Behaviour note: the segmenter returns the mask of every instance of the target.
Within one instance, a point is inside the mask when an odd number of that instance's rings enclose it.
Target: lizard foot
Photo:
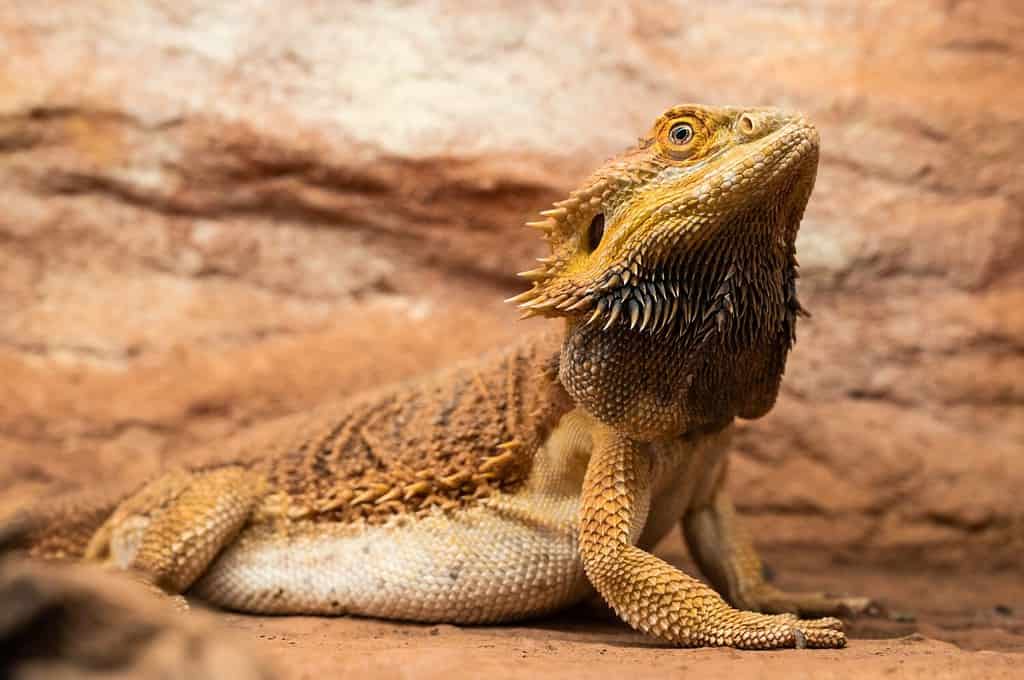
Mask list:
[[[847,642],[841,621],[830,617],[818,619],[800,619],[791,614],[761,615],[742,611],[745,620],[725,638],[714,637],[710,642],[714,644],[727,644],[740,649],[759,650],[794,648],[836,649],[845,647]]]
[[[838,617],[849,618],[863,616],[883,616],[885,611],[881,604],[867,597],[850,596],[813,592],[787,592],[769,585],[765,585],[753,592],[747,593],[738,598],[740,606],[756,611],[775,614],[789,613],[809,617]]]
[[[186,598],[182,595],[172,595],[170,598],[172,607],[179,612],[186,613],[191,611],[191,608]]]
[[[116,575],[117,577],[131,581],[141,586],[144,591],[154,598],[169,605],[172,610],[182,613],[192,611],[188,601],[183,595],[169,593],[152,582],[147,575],[133,570],[125,570],[108,563],[101,566],[103,570]]]

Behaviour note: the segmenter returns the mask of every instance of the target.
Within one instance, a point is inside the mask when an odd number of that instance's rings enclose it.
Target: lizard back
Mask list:
[[[380,524],[392,516],[410,513],[422,515],[436,506],[446,510],[467,506],[498,491],[511,493],[527,478],[533,454],[561,416],[573,406],[557,381],[558,338],[545,334],[428,376],[320,408],[277,429],[288,438],[270,446],[260,439],[277,434],[255,432],[235,443],[226,458],[235,463],[248,451],[261,456],[256,466],[263,469],[271,490],[256,519],[310,520],[316,522]]]

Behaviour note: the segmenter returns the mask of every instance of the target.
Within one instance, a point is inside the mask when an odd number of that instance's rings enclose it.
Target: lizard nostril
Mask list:
[[[754,118],[749,114],[743,113],[739,119],[739,129],[745,134],[752,134],[757,127]]]

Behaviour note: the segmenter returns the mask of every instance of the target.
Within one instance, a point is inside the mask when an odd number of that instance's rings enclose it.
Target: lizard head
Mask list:
[[[550,255],[539,260],[541,267],[519,274],[533,283],[531,289],[513,299],[525,314],[564,317],[568,322],[559,375],[572,396],[594,416],[650,439],[736,416],[753,417],[767,411],[774,401],[799,306],[795,296],[795,237],[815,180],[818,156],[818,132],[802,116],[771,109],[681,105],[664,112],[637,145],[605,163],[583,185],[527,226],[540,229],[550,245]],[[710,405],[694,404],[694,400],[713,397]]]

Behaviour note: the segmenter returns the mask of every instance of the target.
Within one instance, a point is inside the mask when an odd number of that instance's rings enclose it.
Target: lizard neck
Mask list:
[[[619,323],[606,329],[573,317],[567,320],[559,367],[560,380],[577,404],[601,421],[644,441],[676,436],[699,429],[723,426],[736,417],[756,418],[768,412],[776,400],[787,355],[795,336],[796,316],[802,311],[795,293],[796,265],[792,243],[772,238],[770,228],[759,228],[770,221],[755,208],[739,214],[719,231],[716,239],[684,253],[665,274],[666,290],[679,292],[664,304],[679,305],[671,326],[654,334]]]

